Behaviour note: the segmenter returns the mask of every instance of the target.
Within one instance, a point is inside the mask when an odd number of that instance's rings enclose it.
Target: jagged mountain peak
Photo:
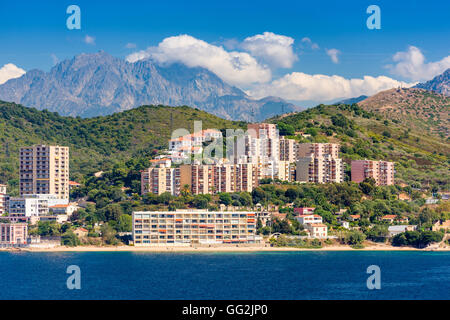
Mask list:
[[[102,51],[95,53],[83,53],[60,62],[48,72],[32,70],[20,78],[13,79],[0,86],[0,99],[21,104],[41,110],[46,109],[57,112],[63,115],[88,117],[109,114],[148,104],[187,105],[199,108],[225,118],[252,121],[262,120],[269,116],[295,110],[295,106],[279,98],[269,97],[259,100],[253,99],[241,90],[224,82],[214,73],[204,68],[198,67],[191,68],[179,63],[160,65],[149,59],[131,63]]]

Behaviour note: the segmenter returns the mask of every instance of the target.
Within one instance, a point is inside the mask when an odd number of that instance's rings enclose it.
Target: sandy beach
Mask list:
[[[268,251],[272,252],[293,251],[450,251],[450,246],[432,246],[422,249],[410,247],[398,247],[382,244],[370,244],[361,249],[355,249],[346,245],[332,245],[314,249],[289,247],[271,247],[270,245],[250,246],[181,246],[159,247],[145,247],[123,246],[89,246],[67,247],[63,246],[51,248],[30,248],[12,249],[15,251],[38,252],[257,252]]]

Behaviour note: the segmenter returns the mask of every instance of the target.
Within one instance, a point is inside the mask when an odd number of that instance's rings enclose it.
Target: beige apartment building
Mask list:
[[[7,186],[3,184],[0,184],[0,216],[7,212],[8,204],[8,199],[7,190]]]
[[[365,178],[373,178],[378,186],[385,185],[393,185],[394,181],[395,167],[394,162],[383,161],[367,160],[353,160],[351,163],[351,177],[352,181],[358,183],[362,182]]]
[[[189,210],[142,212],[133,212],[133,240],[135,246],[154,246],[204,244],[217,244],[260,243],[262,238],[256,235],[256,216],[255,212],[223,212],[221,211],[213,212],[206,210]]]
[[[141,171],[141,194],[143,195],[148,193],[152,193],[158,195],[162,194],[167,192],[175,196],[178,196],[180,192],[180,168],[171,168],[171,161],[168,159],[161,159],[159,160],[151,160],[152,166],[145,170]]]
[[[311,183],[340,183],[344,181],[343,174],[344,172],[342,159],[338,158],[324,157],[319,158],[311,156],[312,157],[306,157],[298,158],[296,162],[296,181],[300,182]]]
[[[277,139],[280,137],[279,136],[276,124],[262,123],[251,123],[247,125],[247,130],[250,135],[255,138],[264,138],[262,137],[273,139]]]
[[[36,145],[31,147],[24,147],[20,149],[20,195],[39,194],[55,194],[61,199],[69,199],[69,148],[61,146]]]
[[[318,158],[324,157],[339,158],[339,151],[340,145],[331,143],[300,143],[297,148],[297,158],[308,157],[312,156]]]
[[[281,137],[279,140],[279,156],[280,154],[279,160],[282,161],[295,162],[295,161],[297,157],[298,148],[299,144],[293,139],[286,139],[285,137]]]
[[[258,184],[258,168],[256,165],[249,163],[243,163],[239,164],[220,164],[198,165],[184,165],[180,166],[180,186],[189,185],[192,194],[214,194],[220,192],[239,192],[244,191],[251,192]]]

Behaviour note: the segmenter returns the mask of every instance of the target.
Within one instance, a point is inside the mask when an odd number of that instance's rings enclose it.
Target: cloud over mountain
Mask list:
[[[298,59],[293,50],[294,39],[290,37],[275,34],[271,32],[264,32],[263,34],[259,34],[245,39],[242,44],[242,48],[247,51],[253,56],[261,59],[262,61],[275,68],[291,68],[294,62],[298,60]]]
[[[393,57],[394,64],[388,65],[386,66],[392,74],[414,81],[419,81],[428,80],[442,73],[447,69],[450,68],[450,55],[445,57],[438,61],[432,62],[426,62],[426,58],[419,48],[413,46],[409,46],[407,51],[401,52],[397,52]]]
[[[149,58],[161,64],[182,63],[189,67],[203,67],[213,72],[226,82],[236,85],[244,85],[267,82],[271,79],[271,71],[268,67],[261,64],[251,55],[245,52],[231,51],[227,51],[222,47],[216,46],[188,35],[180,35],[166,38],[155,47],[150,47],[145,50],[139,51],[131,54],[126,57],[128,62],[134,62]]]
[[[343,77],[335,75],[331,76],[319,74],[312,75],[299,72],[293,72],[282,77],[267,84],[261,85],[250,90],[247,93],[255,97],[269,96],[276,94],[284,99],[296,101],[312,100],[315,101],[329,101],[345,97],[353,97],[363,95],[371,95],[380,91],[400,86],[407,87],[414,85],[414,83],[408,83],[402,82],[383,76],[376,77],[366,76],[362,78],[347,79]]]
[[[1,69],[0,67],[0,84],[2,84],[8,81],[8,80],[21,77],[22,75],[26,73],[26,71],[22,69],[11,63],[7,63],[9,64],[5,64]]]

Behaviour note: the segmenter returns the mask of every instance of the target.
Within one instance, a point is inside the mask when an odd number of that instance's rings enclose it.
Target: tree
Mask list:
[[[119,232],[131,232],[132,230],[132,216],[128,214],[124,214],[120,216],[118,221],[117,230]]]
[[[348,233],[345,238],[345,242],[350,245],[360,245],[366,238],[366,237],[362,232],[358,231],[352,231]]]
[[[69,246],[73,247],[79,245],[80,243],[80,241],[76,235],[70,230],[69,230],[63,234],[61,238],[61,244],[65,246]]]
[[[231,204],[232,200],[231,195],[228,193],[220,193],[219,196],[219,201],[220,203],[225,205],[227,206]]]
[[[103,242],[110,245],[116,245],[118,244],[118,240],[116,237],[116,232],[112,226],[107,223],[106,223],[101,226],[101,234]]]
[[[285,193],[285,195],[292,203],[299,195],[299,191],[295,188],[288,188]]]

